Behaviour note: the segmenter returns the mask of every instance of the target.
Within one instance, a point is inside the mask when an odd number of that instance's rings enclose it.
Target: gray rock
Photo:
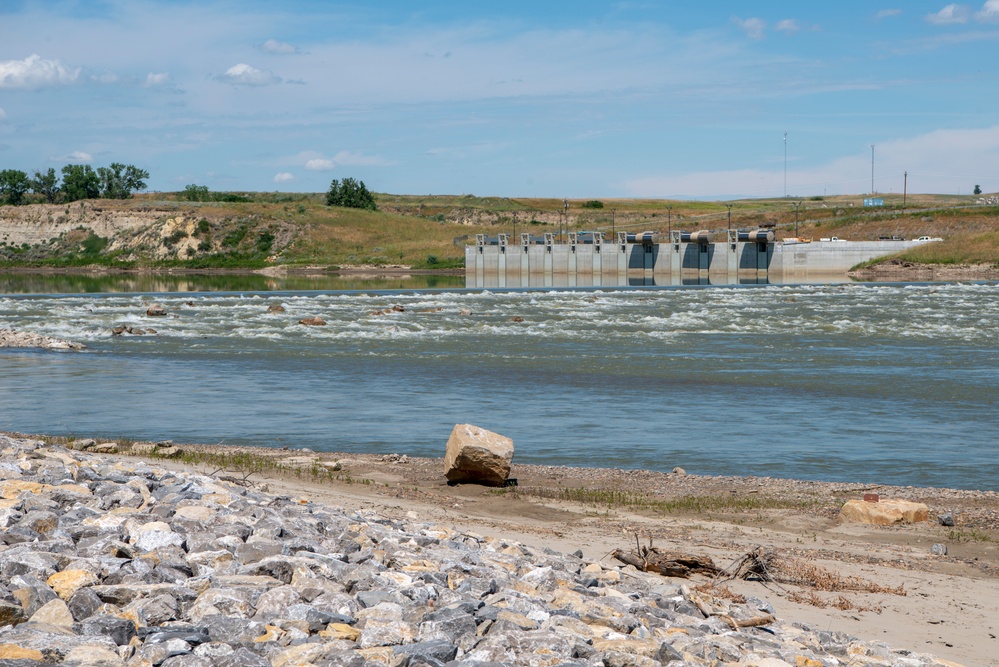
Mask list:
[[[57,594],[48,586],[32,575],[17,575],[10,580],[9,586],[15,597],[20,600],[24,612],[29,618],[45,604],[58,598]]]
[[[235,555],[238,560],[244,564],[255,563],[269,557],[280,556],[283,552],[283,546],[279,541],[268,539],[259,539],[252,542],[248,542],[240,544],[235,551]]]
[[[190,653],[175,656],[167,659],[161,663],[160,667],[213,667],[213,660]]]
[[[946,513],[938,516],[939,523],[943,526],[951,527],[955,526],[955,521],[952,513]]]
[[[93,636],[105,636],[111,639],[119,646],[127,645],[132,637],[136,636],[135,624],[129,620],[115,616],[103,615],[95,615],[73,624],[73,629],[78,635]]]
[[[932,554],[938,556],[943,556],[947,555],[948,551],[947,546],[941,543],[932,544],[931,551]]]
[[[215,667],[271,667],[271,661],[245,648],[241,647],[236,649],[233,653],[227,656],[215,657],[213,660]],[[363,658],[361,661],[356,667],[360,667],[363,663]]]
[[[434,664],[427,661],[428,658],[439,663],[446,663],[455,659],[458,650],[457,646],[445,640],[436,640],[432,641],[423,641],[413,644],[394,647],[394,654],[401,656],[409,656],[408,665],[418,664],[421,659],[428,664]]]
[[[83,588],[73,594],[67,604],[71,614],[76,621],[81,621],[93,615],[100,607],[103,603],[97,595],[89,588]]]

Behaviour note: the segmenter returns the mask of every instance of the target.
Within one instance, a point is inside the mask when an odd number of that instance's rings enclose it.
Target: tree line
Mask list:
[[[8,169],[0,171],[0,203],[18,206],[27,202],[26,195],[30,192],[40,196],[48,203],[69,202],[85,199],[127,199],[132,197],[134,192],[143,190],[147,187],[145,181],[149,176],[148,172],[133,165],[112,162],[111,166],[94,169],[88,165],[65,165],[61,171],[61,179],[53,167],[44,172],[36,170],[32,178],[22,170]]]

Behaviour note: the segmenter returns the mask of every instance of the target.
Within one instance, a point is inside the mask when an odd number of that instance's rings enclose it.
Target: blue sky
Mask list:
[[[179,190],[192,183],[218,190],[324,192],[333,178],[359,177],[374,191],[407,194],[467,194],[504,196],[713,198],[829,195],[872,191],[872,160],[875,191],[900,193],[906,171],[908,192],[969,193],[977,183],[987,192],[999,192],[999,0],[954,4],[913,0],[903,3],[702,2],[698,3],[626,1],[383,2],[95,0],[0,0],[0,169],[40,170],[72,163],[131,163],[150,171],[150,190]]]

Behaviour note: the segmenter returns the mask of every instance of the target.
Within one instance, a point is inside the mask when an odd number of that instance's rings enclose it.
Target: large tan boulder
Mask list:
[[[928,520],[928,506],[922,503],[900,500],[882,500],[875,502],[854,499],[846,502],[840,512],[840,520],[845,523],[863,523],[872,525],[885,526],[894,525],[902,523],[914,523]]]
[[[512,439],[470,424],[455,424],[447,444],[444,465],[444,472],[448,482],[472,482],[495,486],[501,486],[505,484],[510,472],[514,449]]]

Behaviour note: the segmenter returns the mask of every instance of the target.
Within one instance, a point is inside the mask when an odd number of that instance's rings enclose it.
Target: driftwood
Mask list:
[[[696,595],[691,595],[690,599],[706,617],[714,616],[719,618],[736,630],[747,627],[756,627],[770,624],[775,621],[775,616],[768,614],[747,619],[737,619],[726,613],[714,610],[705,602]]]
[[[664,576],[679,577],[687,578],[693,574],[703,574],[709,576],[714,576],[720,571],[709,557],[661,550],[652,546],[643,546],[639,545],[636,550],[625,552],[620,549],[613,550],[610,555],[625,564],[629,564],[642,571],[658,573]]]

